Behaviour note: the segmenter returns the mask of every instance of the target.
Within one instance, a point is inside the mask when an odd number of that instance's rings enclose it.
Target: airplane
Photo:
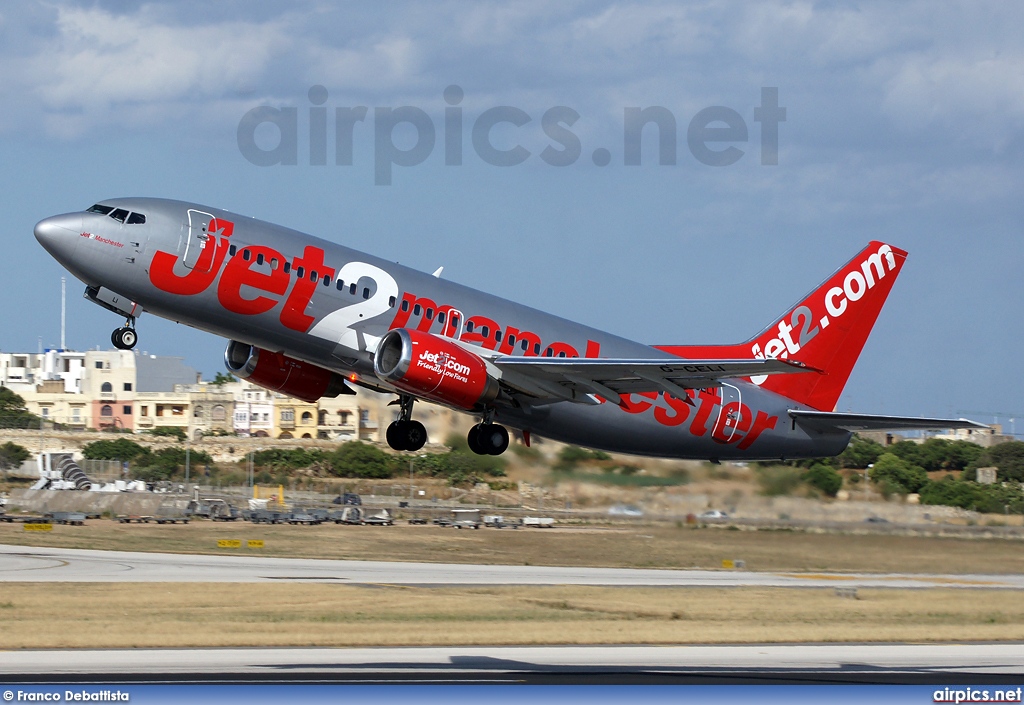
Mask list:
[[[987,428],[965,419],[935,419],[835,412],[835,406],[879,312],[905,262],[907,252],[881,241],[872,242],[772,324],[746,342],[727,345],[645,345],[439,278],[441,269],[431,275],[290,229],[204,205],[156,198],[118,198],[101,201],[83,211],[45,218],[33,228],[36,239],[60,264],[86,284],[85,297],[126,319],[110,336],[114,347],[131,350],[138,341],[136,322],[143,311],[229,339],[224,356],[227,371],[262,387],[308,401],[355,392],[351,384],[397,395],[398,417],[386,430],[386,442],[397,451],[418,451],[428,439],[423,424],[413,418],[414,401],[423,399],[479,418],[468,434],[468,446],[479,455],[499,455],[509,447],[509,427],[529,446],[532,435],[613,452],[660,457],[711,460],[784,460],[838,455],[858,430]]]

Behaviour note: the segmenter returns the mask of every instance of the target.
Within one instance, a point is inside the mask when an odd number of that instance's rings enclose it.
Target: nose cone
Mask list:
[[[34,229],[35,237],[44,248],[60,261],[71,255],[81,234],[82,219],[80,214],[68,214],[47,218],[37,223]]]

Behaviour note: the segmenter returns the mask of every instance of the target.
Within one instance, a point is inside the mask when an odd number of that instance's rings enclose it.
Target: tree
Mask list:
[[[236,379],[233,375],[220,372],[217,372],[212,382],[213,385],[218,386],[222,386],[236,381]]]
[[[830,466],[823,464],[816,464],[803,474],[804,481],[820,490],[827,495],[831,497],[835,497],[842,485],[842,477]]]
[[[32,456],[25,448],[17,444],[9,442],[0,445],[0,470],[11,470],[19,467]]]
[[[6,387],[0,385],[0,427],[7,428],[25,428],[38,427],[41,420],[36,416],[28,412],[23,398]]]
[[[1018,441],[1011,441],[987,448],[974,460],[968,468],[972,470],[978,467],[997,467],[999,481],[1024,481],[1024,442]]]
[[[874,465],[870,472],[871,479],[881,487],[883,491],[896,492],[903,494],[916,492],[928,482],[928,475],[922,467],[911,464],[892,453],[884,453]]]

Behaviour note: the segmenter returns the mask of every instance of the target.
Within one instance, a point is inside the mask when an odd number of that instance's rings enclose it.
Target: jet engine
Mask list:
[[[239,377],[270,390],[283,393],[307,402],[315,402],[323,397],[335,397],[341,394],[355,394],[354,390],[347,386],[343,377],[335,372],[277,353],[236,341],[230,341],[225,351],[225,365],[229,371]]]
[[[381,339],[374,357],[374,370],[378,377],[403,391],[466,410],[472,410],[493,400],[499,392],[498,381],[489,374],[483,359],[448,339],[424,332],[406,328],[391,330]]]

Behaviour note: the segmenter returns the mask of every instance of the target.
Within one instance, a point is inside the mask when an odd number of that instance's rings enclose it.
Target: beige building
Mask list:
[[[318,407],[316,403],[311,403],[281,394],[272,394],[270,396],[274,407],[273,416],[275,422],[272,437],[281,439],[304,438],[310,439],[318,437]]]

